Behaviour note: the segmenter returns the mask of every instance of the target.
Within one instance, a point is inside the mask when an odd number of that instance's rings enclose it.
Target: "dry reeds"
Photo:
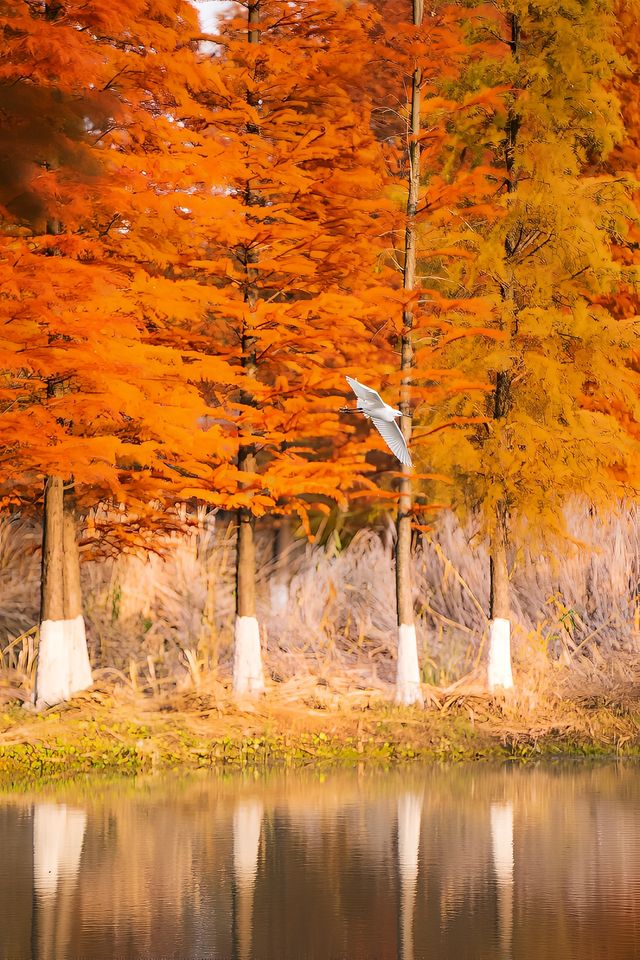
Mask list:
[[[140,692],[159,694],[177,686],[198,688],[212,679],[225,680],[229,672],[234,611],[233,572],[235,537],[233,526],[210,514],[184,535],[167,537],[163,554],[84,562],[83,587],[92,658],[98,677],[128,685]],[[513,552],[511,567],[516,668],[532,690],[544,683],[576,694],[593,686],[606,692],[638,690],[640,542],[637,509],[628,508],[602,518],[576,506],[566,518],[572,541],[555,555],[534,558],[524,548]],[[296,543],[289,556],[289,603],[279,612],[268,589],[274,565],[270,530],[259,534],[258,616],[262,624],[266,664],[274,682],[349,676],[348,687],[378,690],[393,679],[396,633],[392,535],[363,528],[344,549]],[[425,682],[443,689],[463,678],[480,677],[486,639],[488,596],[487,550],[449,515],[444,515],[432,535],[420,537],[414,548],[414,597]],[[6,520],[0,523],[0,583],[4,603],[0,615],[0,674],[7,690],[28,691],[32,680],[38,610],[39,530],[24,521]]]

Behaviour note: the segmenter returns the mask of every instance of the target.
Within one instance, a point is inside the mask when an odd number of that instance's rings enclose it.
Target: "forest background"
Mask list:
[[[543,689],[637,694],[639,642],[637,264],[638,85],[637,8],[632,2],[437,4],[316,0],[221,5],[214,25],[186,2],[9,2],[0,7],[4,45],[0,68],[1,494],[2,664],[4,699],[52,705],[99,681],[153,694],[229,681],[237,698],[307,680],[314,702],[328,691],[374,690],[405,705],[436,700],[462,683],[492,692],[513,687],[530,700]],[[415,467],[401,469],[369,426],[344,410],[347,374],[370,384],[401,409]]]

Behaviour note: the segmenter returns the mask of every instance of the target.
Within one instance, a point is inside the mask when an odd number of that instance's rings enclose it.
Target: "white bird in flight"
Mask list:
[[[377,392],[347,375],[346,379],[358,399],[357,410],[363,413],[366,418],[370,419],[393,453],[401,463],[407,466],[412,466],[412,460],[404,437],[396,419],[403,415],[401,410],[393,408],[384,402]]]

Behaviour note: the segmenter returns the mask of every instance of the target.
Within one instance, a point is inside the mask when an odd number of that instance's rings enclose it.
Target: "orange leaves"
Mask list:
[[[237,375],[221,355],[201,350],[189,327],[205,313],[211,297],[191,276],[170,276],[175,264],[186,259],[180,247],[189,234],[193,163],[183,161],[195,149],[170,113],[197,62],[184,45],[196,25],[194,10],[179,0],[154,4],[114,0],[107,18],[99,4],[66,4],[58,19],[46,20],[25,5],[19,19],[0,18],[0,29],[11,38],[5,78],[13,67],[16,79],[7,106],[15,141],[12,164],[0,170],[0,201],[19,226],[6,225],[0,238],[1,328],[0,434],[3,451],[12,451],[3,471],[7,490],[30,499],[44,472],[73,475],[81,500],[113,495],[123,502],[159,497],[166,501],[183,494],[187,476],[194,490],[216,482],[229,493],[235,489],[234,469],[228,466],[238,449],[226,410],[202,397],[203,381],[236,386]],[[22,161],[32,153],[36,133],[46,161],[38,168]],[[145,64],[144,84],[134,61],[146,51],[154,51]],[[216,475],[215,462],[224,462],[224,470]],[[23,198],[18,206],[10,199],[11,193]],[[125,50],[135,37],[140,46]]]
[[[243,18],[221,19],[215,57],[195,43],[197,14],[183,0],[68,2],[57,20],[45,21],[33,5],[1,21],[10,48],[5,77],[15,85],[0,103],[12,121],[16,162],[0,179],[0,202],[8,217],[0,242],[0,277],[3,282],[0,401],[6,413],[0,428],[5,450],[20,451],[7,468],[11,492],[26,496],[45,469],[73,473],[83,502],[110,494],[135,505],[194,496],[223,509],[286,510],[305,516],[311,506],[379,490],[374,477],[394,466],[382,441],[360,420],[338,413],[346,395],[345,373],[398,393],[397,343],[404,308],[412,311],[417,360],[413,399],[420,402],[461,388],[462,380],[439,368],[437,350],[472,336],[491,336],[492,306],[457,283],[459,264],[471,258],[470,221],[485,202],[489,165],[450,155],[445,139],[452,114],[462,107],[438,81],[453,78],[462,48],[458,10],[437,10],[421,31],[400,27],[400,11],[321,0],[270,0],[262,5],[259,43],[249,43]],[[416,56],[424,68],[423,121],[424,190],[418,216],[422,276],[413,293],[402,291],[400,246],[406,223],[390,181],[404,182],[405,119],[395,109]],[[469,112],[493,109],[497,96],[480,88],[462,106]],[[256,468],[239,471],[235,460],[251,449]],[[28,60],[35,60],[27,81],[20,80]]]

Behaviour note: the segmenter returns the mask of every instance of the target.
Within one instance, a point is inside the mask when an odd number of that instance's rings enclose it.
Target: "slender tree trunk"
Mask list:
[[[64,550],[63,541],[64,519],[64,487],[62,478],[52,476],[46,478],[44,488],[43,529],[41,578],[41,620],[64,620]]]
[[[249,510],[241,510],[239,514],[239,521],[237,555],[236,598],[237,596],[236,612],[239,617],[255,617],[256,613],[255,594],[255,537],[254,520]]]
[[[497,508],[496,527],[490,543],[490,636],[487,675],[489,690],[498,688],[511,689],[513,685],[511,661],[511,621],[507,562],[508,510],[506,503],[500,503]],[[517,173],[515,165],[515,153],[519,128],[519,118],[512,107],[507,118],[505,160],[507,193],[513,193],[517,187]],[[493,402],[493,418],[497,421],[507,416],[512,404],[512,379],[510,370],[497,371]],[[502,288],[502,300],[504,304],[510,304],[517,321],[517,302],[513,272]],[[510,36],[508,42],[512,57],[517,60],[520,31],[519,21],[515,14],[510,14]],[[506,264],[511,271],[509,264],[514,250],[512,238],[509,233],[504,242]]]
[[[396,585],[398,628],[398,644],[396,690],[396,702],[408,705],[424,702],[421,687],[413,604],[411,558],[412,468],[403,465],[398,509],[396,551]],[[411,108],[408,132],[409,142],[409,171],[407,209],[407,223],[405,231],[403,284],[404,290],[414,290],[416,283],[417,249],[417,231],[415,219],[417,213],[420,184],[420,146],[419,139],[422,72],[417,64],[412,74],[411,91]],[[401,369],[403,374],[401,388],[402,431],[408,445],[411,437],[410,402],[411,373],[414,363],[411,335],[413,324],[413,308],[407,305],[403,311],[403,326],[401,346]],[[420,27],[423,15],[423,0],[413,0],[413,24]]]
[[[256,616],[255,557],[255,520],[250,510],[244,509],[238,511],[237,555],[236,562],[236,610],[233,673],[233,691],[239,695],[254,695],[264,692],[264,682],[261,653],[259,624]],[[254,250],[247,247],[244,251],[244,262],[246,278],[244,300],[250,312],[254,312],[257,302],[257,256]],[[245,326],[242,336],[242,365],[249,374],[254,374],[256,369],[256,356],[255,339]],[[259,44],[259,32],[260,2],[248,6],[248,43]],[[240,472],[254,472],[256,465],[253,447],[241,443],[238,461]],[[248,209],[257,203],[258,199],[248,186],[244,200]],[[247,95],[247,102],[255,106],[255,95],[250,91]],[[246,404],[252,404],[252,397],[245,395],[242,400]],[[251,133],[260,132],[251,125]]]
[[[236,571],[236,610],[233,679],[233,690],[238,695],[251,695],[263,693],[264,684],[261,654],[259,625],[256,615],[255,592],[255,542],[254,519],[249,510],[241,510],[239,514]]]
[[[88,688],[93,682],[87,647],[82,602],[74,500],[72,483],[59,476],[48,476],[44,482],[40,628],[34,699],[37,706],[53,705],[69,698],[75,693]],[[52,376],[47,385],[48,400],[55,400],[63,395],[64,385],[62,380]],[[47,222],[47,233],[53,235],[61,233],[61,223],[56,217]],[[61,8],[55,4],[49,4],[50,12],[55,18]]]
[[[65,619],[70,624],[71,642],[69,676],[70,693],[72,694],[91,687],[93,680],[87,645],[85,623],[83,613],[80,574],[80,561],[77,537],[77,521],[73,488],[70,484],[65,490],[63,500],[63,564]]]
[[[36,674],[35,701],[38,706],[53,705],[69,698],[75,693],[88,688],[93,682],[88,654],[81,596],[79,558],[76,535],[76,520],[72,494],[65,490],[62,478],[51,476],[46,479],[44,496],[41,589],[40,636]]]
[[[511,662],[509,582],[507,560],[506,525],[504,510],[499,506],[497,513],[496,528],[490,542],[490,634],[488,665],[488,684],[491,691],[497,688],[511,689],[513,685]]]
[[[53,705],[69,698],[75,693],[88,688],[93,682],[88,654],[82,606],[74,499],[71,487],[66,490],[63,478],[49,475],[44,483],[40,629],[34,700],[37,706]],[[62,396],[62,383],[52,380],[48,387],[49,398]]]
[[[491,575],[490,608],[490,617],[510,618],[509,586],[505,537],[503,531],[498,529],[491,539],[490,560]]]

